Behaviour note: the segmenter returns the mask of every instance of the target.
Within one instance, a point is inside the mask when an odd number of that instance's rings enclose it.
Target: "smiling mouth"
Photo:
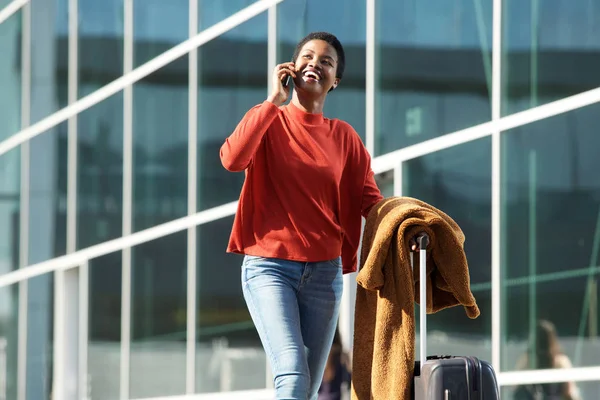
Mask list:
[[[311,70],[309,71],[304,72],[303,77],[304,75],[305,80],[317,81],[317,82],[321,80],[321,79],[320,75],[316,72]]]

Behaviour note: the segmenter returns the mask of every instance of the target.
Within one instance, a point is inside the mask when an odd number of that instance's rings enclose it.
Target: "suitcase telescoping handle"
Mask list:
[[[418,244],[420,253],[419,258],[420,263],[419,267],[420,297],[419,317],[420,321],[419,325],[420,329],[419,340],[420,338],[420,354],[419,358],[421,371],[427,358],[426,335],[427,330],[426,317],[427,296],[426,295],[426,254],[427,248],[430,242],[429,236],[425,233],[421,233],[416,239]],[[414,266],[413,257],[413,253],[411,253],[411,265]]]

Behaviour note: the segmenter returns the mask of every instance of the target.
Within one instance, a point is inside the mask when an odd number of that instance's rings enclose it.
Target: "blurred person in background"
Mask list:
[[[327,362],[321,386],[319,390],[318,400],[341,400],[349,397],[351,380],[351,367],[350,358],[348,352],[344,350],[338,327],[336,330],[333,342]]]
[[[540,320],[536,325],[535,339],[530,345],[527,353],[522,356],[517,363],[517,370],[533,369],[572,368],[571,362],[567,355],[563,353],[558,338],[554,324],[546,320]],[[532,384],[518,386],[515,390],[513,398],[516,400],[582,400],[578,389],[574,382],[558,382],[556,383]]]

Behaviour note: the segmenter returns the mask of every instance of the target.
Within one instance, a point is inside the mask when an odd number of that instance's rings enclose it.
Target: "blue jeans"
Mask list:
[[[251,256],[246,256],[243,262],[241,275],[244,298],[270,363],[273,374],[276,399],[316,400],[335,332],[338,318],[343,286],[341,258],[320,262],[300,262]]]

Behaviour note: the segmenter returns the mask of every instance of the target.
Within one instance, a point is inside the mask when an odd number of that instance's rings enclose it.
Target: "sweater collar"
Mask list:
[[[300,109],[291,102],[285,107],[289,112],[293,118],[305,124],[313,125],[317,125],[323,123],[325,119],[322,113],[314,114],[306,112]]]

